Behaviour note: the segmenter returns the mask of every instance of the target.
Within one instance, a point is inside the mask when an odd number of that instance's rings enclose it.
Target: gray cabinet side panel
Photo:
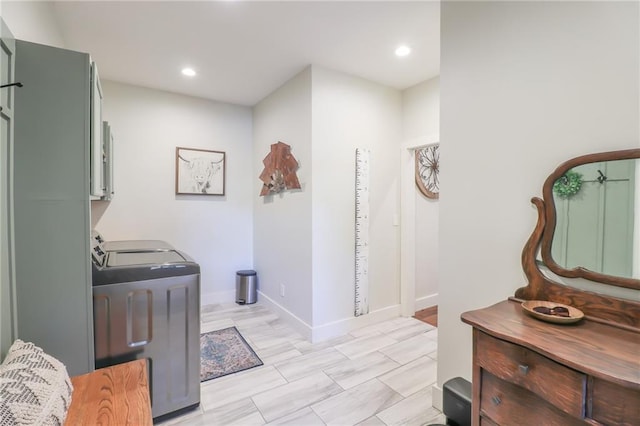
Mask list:
[[[0,361],[4,356],[12,343],[15,335],[13,278],[12,211],[11,177],[12,165],[11,157],[13,150],[13,108],[15,88],[7,87],[0,91],[0,144]],[[14,82],[14,59],[15,43],[3,20],[0,17],[0,83],[4,85]]]
[[[16,40],[16,76],[24,85],[16,96],[15,109],[15,249],[18,337],[33,342],[63,362],[72,376],[93,370],[93,336],[91,292],[91,273],[89,255],[90,212],[89,195],[89,96],[90,68],[89,55]]]

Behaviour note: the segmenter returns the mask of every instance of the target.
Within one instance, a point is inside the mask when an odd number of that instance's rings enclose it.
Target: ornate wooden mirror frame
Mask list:
[[[548,300],[566,304],[582,310],[590,319],[624,328],[636,330],[640,329],[640,302],[619,298],[582,290],[557,283],[548,278],[542,273],[536,260],[537,253],[540,251],[545,265],[553,272],[560,276],[574,278],[583,278],[603,284],[640,290],[640,279],[611,276],[579,267],[567,269],[557,264],[551,255],[551,247],[556,226],[556,213],[553,195],[553,186],[557,179],[572,168],[579,165],[603,161],[633,159],[640,159],[640,149],[625,150],[593,154],[577,157],[562,164],[546,179],[543,188],[543,199],[534,196],[531,201],[537,208],[538,220],[533,232],[522,251],[522,265],[529,282],[528,286],[517,289],[515,297],[524,300]]]
[[[554,183],[572,168],[584,164],[615,160],[635,159],[640,158],[640,149],[632,149],[630,150],[609,152],[587,155],[572,159],[560,165],[546,180],[543,187],[543,195],[545,208],[546,224],[542,237],[541,255],[546,266],[559,276],[574,278],[583,278],[606,284],[635,289],[640,289],[640,280],[638,279],[608,275],[580,267],[568,269],[558,264],[553,258],[551,252],[556,226],[556,208],[553,193]]]

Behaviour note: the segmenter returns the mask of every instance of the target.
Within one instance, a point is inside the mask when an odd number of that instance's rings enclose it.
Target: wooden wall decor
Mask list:
[[[268,195],[278,193],[286,189],[300,189],[301,187],[296,172],[298,168],[298,162],[291,153],[291,147],[283,142],[279,142],[271,145],[270,153],[264,158],[263,163],[265,167],[259,177],[263,184],[260,196]]]

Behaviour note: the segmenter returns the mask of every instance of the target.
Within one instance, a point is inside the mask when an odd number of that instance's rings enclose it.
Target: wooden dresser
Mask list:
[[[640,173],[640,148],[580,156],[564,162],[544,181],[542,199],[535,197],[531,200],[538,212],[537,223],[522,252],[522,264],[528,283],[515,291],[515,296],[492,306],[461,314],[462,321],[473,327],[472,425],[543,426],[598,425],[640,425],[640,277],[637,271],[613,268],[605,265],[631,265],[637,255],[626,237],[640,227],[636,211],[631,217],[615,215],[635,205],[637,192],[631,175]],[[520,305],[522,301],[552,302],[550,306],[565,305],[582,311],[585,317],[578,322],[558,324],[529,316]],[[603,210],[623,227],[622,237],[605,246],[597,246],[598,261],[594,263],[591,255],[581,257],[580,245],[598,244],[602,233],[611,228],[593,225],[601,222]],[[569,171],[589,182],[570,195],[558,195],[556,187],[566,188]],[[627,197],[624,202],[608,205],[607,191],[617,191]],[[572,247],[570,261],[554,258],[553,253],[566,254],[567,247]],[[557,215],[555,203],[561,203],[572,212]],[[613,296],[612,287],[626,288],[625,297]],[[584,199],[598,199],[597,210]],[[588,291],[580,280],[591,281]],[[569,226],[574,232],[571,237],[565,232]],[[620,169],[632,172],[618,175]],[[556,228],[561,238],[555,238]]]
[[[563,325],[542,322],[523,313],[519,302],[508,300],[484,309],[464,313],[461,320],[473,326],[473,419],[475,425],[584,425],[640,425],[640,334],[634,332],[587,320],[575,324]]]

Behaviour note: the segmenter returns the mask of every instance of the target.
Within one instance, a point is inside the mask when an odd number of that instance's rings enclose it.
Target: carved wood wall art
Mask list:
[[[298,168],[298,163],[291,152],[291,147],[283,142],[279,142],[271,145],[270,153],[264,158],[263,163],[265,167],[259,177],[263,184],[260,196],[268,195],[278,193],[286,189],[300,189],[301,187],[296,172]]]

